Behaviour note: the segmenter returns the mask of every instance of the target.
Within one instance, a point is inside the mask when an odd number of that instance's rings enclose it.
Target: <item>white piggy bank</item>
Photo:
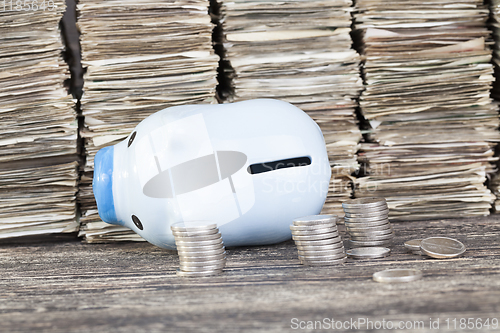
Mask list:
[[[100,150],[95,157],[93,189],[101,219],[106,222],[128,227],[151,243],[163,248],[176,249],[170,227],[173,223],[203,220],[218,224],[225,246],[256,245],[277,243],[292,238],[289,226],[294,218],[317,214],[321,211],[327,194],[331,172],[323,136],[318,125],[300,109],[288,103],[270,99],[258,99],[230,104],[177,106],[162,110],[143,120],[124,142]]]

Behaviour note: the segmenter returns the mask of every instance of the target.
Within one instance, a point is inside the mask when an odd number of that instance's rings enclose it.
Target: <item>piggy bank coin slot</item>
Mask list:
[[[307,166],[311,164],[311,158],[306,156],[302,157],[298,157],[267,162],[263,163],[259,163],[250,165],[247,169],[248,173],[253,174],[257,174],[286,168]]]

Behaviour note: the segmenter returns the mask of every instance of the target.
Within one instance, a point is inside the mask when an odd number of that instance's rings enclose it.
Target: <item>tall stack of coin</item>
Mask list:
[[[388,217],[389,210],[385,198],[359,198],[346,201],[342,204],[345,214],[345,223],[347,231],[350,237],[350,245],[353,247],[366,247],[386,245],[391,244],[394,237],[394,233],[389,222]]]
[[[337,229],[337,216],[333,215],[313,215],[295,219],[290,227],[292,235],[298,250],[298,254],[301,264],[313,266],[328,265],[332,265],[346,262],[346,257],[345,250],[340,236]]]
[[[172,225],[171,229],[174,236],[180,262],[180,266],[177,271],[177,275],[187,277],[199,277],[217,275],[222,273],[226,263],[226,253],[222,238],[216,224],[210,224],[195,222],[183,222]]]

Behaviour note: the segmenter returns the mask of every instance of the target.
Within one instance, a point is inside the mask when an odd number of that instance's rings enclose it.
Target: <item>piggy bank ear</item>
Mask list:
[[[98,151],[94,159],[94,166],[93,189],[97,204],[100,218],[105,222],[113,224],[119,224],[116,214],[114,205],[112,188],[113,160],[114,146],[106,147]]]

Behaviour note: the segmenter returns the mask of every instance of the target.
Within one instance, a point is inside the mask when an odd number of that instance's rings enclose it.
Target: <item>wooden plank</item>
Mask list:
[[[330,319],[355,322],[360,318],[371,320],[374,324],[391,321],[391,323],[423,321],[426,331],[430,330],[430,321],[439,319],[440,330],[446,329],[446,318],[452,319],[471,318],[500,318],[500,217],[403,223],[393,224],[397,234],[392,256],[383,259],[362,261],[350,260],[344,265],[329,267],[308,267],[300,265],[296,256],[296,249],[292,241],[270,246],[228,249],[227,271],[221,276],[199,279],[180,278],[174,274],[178,264],[177,254],[144,243],[88,244],[77,242],[60,242],[29,244],[0,244],[0,331],[10,332],[35,330],[51,332],[109,331],[124,332],[148,331],[155,332],[178,331],[287,331],[301,323],[317,321],[331,323]],[[468,247],[464,257],[448,260],[439,260],[408,254],[402,245],[408,239],[444,235],[461,240]],[[422,269],[425,275],[422,280],[403,284],[384,284],[373,282],[370,277],[376,271],[395,267],[402,268],[410,267]],[[357,327],[360,332],[367,327]],[[413,329],[406,332],[424,330]]]

